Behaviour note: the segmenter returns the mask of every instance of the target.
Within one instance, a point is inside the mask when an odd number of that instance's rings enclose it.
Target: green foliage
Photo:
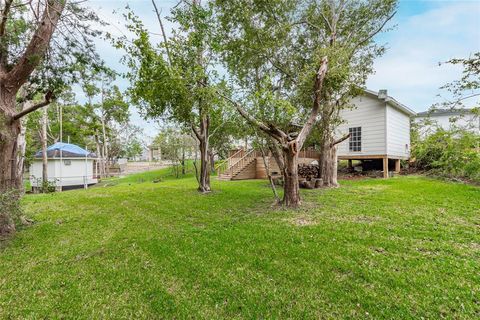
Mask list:
[[[473,113],[480,117],[480,105],[478,99],[480,95],[480,52],[475,52],[468,58],[458,58],[452,59],[446,62],[447,64],[460,65],[463,69],[461,78],[446,84],[442,88],[451,96],[446,98],[444,102],[434,104],[431,109],[444,108],[453,110],[464,107],[469,107]],[[465,101],[469,101],[467,105],[465,105]]]
[[[177,163],[186,157],[192,159],[196,149],[196,142],[194,138],[186,133],[185,130],[180,130],[176,128],[168,127],[162,129],[155,138],[152,145],[159,147],[161,150],[161,155],[162,159],[169,160],[173,162]]]
[[[134,159],[139,156],[140,156],[143,150],[142,142],[137,138],[133,138],[132,140],[128,142],[124,149],[124,156],[129,159]]]
[[[452,59],[446,62],[455,65],[461,65],[463,68],[462,76],[460,79],[446,85],[442,87],[448,90],[453,93],[457,97],[459,97],[466,92],[468,92],[469,96],[473,93],[479,94],[477,90],[480,90],[480,52],[475,52],[471,57],[462,59]]]
[[[340,100],[339,108],[343,106],[350,96],[354,95],[372,71],[373,60],[384,52],[384,46],[375,43],[374,36],[385,29],[384,24],[389,21],[395,10],[397,1],[393,0],[345,1],[332,1],[274,0],[270,1],[238,0],[217,0],[212,2],[218,25],[217,29],[220,55],[236,87],[233,96],[242,100],[244,108],[252,115],[268,124],[273,124],[287,132],[292,124],[301,124],[311,109],[314,83],[323,56],[328,57],[328,73],[324,83],[322,103],[326,104],[331,101]]]
[[[419,167],[444,176],[466,179],[480,182],[480,136],[477,132],[480,110],[478,103],[468,111],[475,116],[471,124],[459,126],[456,122],[462,119],[462,112],[458,112],[459,116],[453,116],[449,118],[451,129],[447,130],[439,129],[432,133],[431,129],[435,127],[433,120],[429,118],[424,119],[422,123],[418,123],[412,126],[412,155],[416,158],[416,162]],[[462,78],[446,84],[440,89],[445,89],[453,96],[444,102],[432,106],[432,112],[440,106],[453,111],[464,106],[464,101],[480,96],[480,52],[476,52],[471,57],[463,59],[451,59],[446,63],[463,66]]]
[[[452,130],[448,131],[440,129],[434,133],[429,135],[422,139],[415,134],[412,135],[412,155],[415,160],[416,166],[422,169],[429,170],[433,173],[452,178],[462,178],[480,182],[480,135],[464,130]]]
[[[107,139],[114,145],[121,135],[122,141],[117,144],[121,150],[115,150],[109,156],[116,157],[125,155],[127,149],[132,147],[133,139],[138,143],[142,143],[139,135],[133,135],[128,124],[129,118],[129,106],[117,86],[105,86],[103,94],[104,98],[97,103],[91,101],[103,91],[96,81],[85,81],[82,87],[90,101],[84,105],[80,105],[74,98],[74,94],[70,88],[66,88],[53,103],[48,106],[48,122],[47,145],[60,141],[60,128],[62,128],[63,141],[78,145],[82,148],[86,147],[90,150],[96,150],[96,141],[103,142],[101,118],[105,120]],[[40,136],[42,110],[38,110],[26,116],[26,137],[27,141],[25,165],[28,169],[35,153],[41,149]],[[37,95],[33,101],[42,100],[41,96]],[[130,149],[131,152],[138,152],[138,144],[136,150]],[[119,134],[118,126],[124,129]],[[60,124],[60,111],[62,115],[62,121]]]
[[[80,3],[67,1],[54,33],[46,55],[32,55],[28,58],[30,63],[38,65],[28,79],[28,83],[23,87],[28,91],[27,100],[31,99],[38,94],[44,94],[50,91],[56,96],[71,85],[80,81],[85,75],[85,70],[100,70],[105,68],[104,63],[95,50],[94,39],[102,33],[93,27],[103,24],[94,11]],[[5,33],[0,42],[0,49],[2,53],[2,62],[6,63],[6,69],[10,70],[19,60],[30,40],[33,32],[37,27],[38,15],[44,10],[45,1],[29,1],[28,4],[21,1],[15,0],[6,17],[6,28]]]
[[[109,131],[109,155],[112,159],[121,158],[125,158],[133,160],[136,160],[137,157],[141,155],[144,149],[144,143],[143,138],[145,136],[141,127],[132,124],[130,122]]]
[[[197,126],[200,117],[211,114],[211,110],[222,105],[213,93],[217,82],[214,66],[215,59],[211,54],[211,41],[212,24],[210,23],[211,13],[206,6],[182,4],[172,10],[172,15],[168,19],[178,25],[170,39],[156,46],[150,38],[149,33],[140,20],[130,11],[124,15],[128,29],[135,35],[135,40],[131,43],[128,39],[122,38],[113,40],[116,47],[124,49],[127,54],[123,60],[130,70],[127,75],[131,82],[129,94],[133,103],[139,106],[144,116],[151,118],[167,118],[188,127]],[[169,50],[167,55],[167,46]]]

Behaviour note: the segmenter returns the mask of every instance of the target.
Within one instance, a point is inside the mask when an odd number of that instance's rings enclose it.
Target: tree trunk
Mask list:
[[[322,146],[319,159],[319,178],[322,178],[324,187],[331,187],[335,188],[339,186],[337,178],[338,166],[337,152],[338,148],[338,144],[344,141],[350,137],[349,133],[336,141],[333,136],[328,132],[327,135],[323,135],[321,144]]]
[[[17,176],[22,177],[23,179],[24,171],[24,167],[26,148],[26,133],[28,116],[20,118],[20,133],[18,137],[17,144],[18,152],[16,168],[17,168]],[[23,102],[21,110],[25,110],[33,104],[29,101]],[[24,188],[22,184],[20,191],[24,192]]]
[[[294,208],[298,207],[301,203],[298,180],[298,153],[290,147],[288,148],[283,148],[283,153],[285,161],[284,166],[283,172],[284,184],[284,194],[282,204],[287,207]]]
[[[209,192],[211,191],[210,182],[209,154],[209,143],[208,139],[209,135],[209,121],[208,116],[204,115],[201,119],[200,124],[200,133],[194,131],[199,141],[200,157],[200,169],[199,186],[198,190],[203,193]]]
[[[103,115],[102,114],[101,121],[102,125],[103,145],[103,167],[104,165],[103,171],[104,173],[108,178],[109,174],[109,157],[107,139],[106,130],[105,119]]]
[[[15,102],[15,95],[5,95],[4,88],[0,88],[0,111],[2,111],[0,115],[0,194],[6,194],[7,191],[14,189],[20,189],[22,184],[22,180],[18,173],[17,166],[18,138],[20,131],[20,120],[12,120]],[[4,208],[0,208],[0,235],[11,233],[15,231],[15,224],[9,212],[4,211]]]
[[[96,134],[95,137],[96,147],[97,157],[99,164],[100,177],[103,178],[105,175],[103,162],[100,145],[98,134]]]
[[[211,191],[210,184],[210,171],[208,163],[209,163],[208,158],[208,140],[204,138],[204,139],[200,140],[199,144],[200,154],[200,169],[199,186],[198,190],[201,192],[209,192]]]
[[[185,175],[186,174],[185,157],[185,148],[186,147],[182,146],[182,157],[181,161],[182,171],[182,175]]]
[[[18,138],[20,131],[20,120],[11,120],[14,113],[15,96],[7,95],[3,95],[0,99],[0,109],[2,112],[0,116],[0,191],[3,191],[15,188],[19,189],[22,184],[21,178],[18,174],[18,171],[16,167],[18,152]],[[4,89],[1,87],[0,91]]]
[[[334,187],[332,188],[338,187],[337,174],[337,145],[331,146],[330,142],[325,144],[325,148],[322,148],[320,167],[321,169],[321,177],[323,181],[323,186],[328,187]]]
[[[48,112],[48,108],[44,107],[42,118],[42,130],[41,134],[42,154],[42,192],[46,192],[48,187],[48,168],[47,145],[47,138]]]
[[[215,155],[213,151],[214,150],[210,150],[209,153],[209,157],[210,171],[212,174],[215,173],[215,163],[214,159]]]

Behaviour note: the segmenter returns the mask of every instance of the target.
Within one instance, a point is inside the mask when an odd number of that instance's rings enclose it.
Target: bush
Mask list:
[[[462,178],[480,182],[480,135],[464,130],[452,130],[448,131],[440,129],[438,131],[424,138],[418,138],[413,140],[412,147],[412,155],[415,160],[415,164],[417,168],[430,171],[433,173],[452,178]]]
[[[17,190],[10,190],[4,192],[0,194],[0,236],[11,233],[15,232],[15,226],[19,223],[22,212],[20,204],[20,199],[21,193]]]

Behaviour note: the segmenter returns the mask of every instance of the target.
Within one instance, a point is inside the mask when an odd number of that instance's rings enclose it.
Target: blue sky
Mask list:
[[[415,111],[424,111],[434,103],[442,101],[442,91],[438,89],[444,84],[459,78],[461,69],[450,65],[439,66],[439,62],[443,62],[455,57],[469,57],[473,52],[480,51],[480,0],[463,1],[411,0],[400,0],[397,14],[389,26],[395,26],[393,30],[379,35],[376,40],[387,45],[388,49],[385,55],[375,61],[375,73],[368,78],[367,87],[372,90],[387,89],[390,95]],[[150,0],[120,1],[111,0],[107,1],[91,0],[89,5],[96,10],[100,17],[110,23],[107,30],[116,35],[125,33],[119,14],[113,14],[113,10],[123,9],[127,4],[139,15],[150,30],[158,32],[158,23]],[[102,56],[113,69],[125,70],[119,62],[122,53],[112,48],[107,42],[98,41],[98,47]],[[133,110],[132,115],[133,121],[144,128],[146,139],[155,135],[158,129],[154,123],[143,121],[137,111]],[[175,0],[157,0],[157,5],[162,11],[163,15],[168,14],[170,7],[178,2]],[[124,88],[128,85],[125,81],[119,81],[120,86]],[[172,27],[167,24],[167,29]]]

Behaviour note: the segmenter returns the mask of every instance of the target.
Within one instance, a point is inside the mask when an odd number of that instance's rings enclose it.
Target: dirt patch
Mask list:
[[[296,226],[302,227],[316,225],[317,223],[315,220],[309,217],[302,216],[300,217],[296,217],[289,219],[287,219],[288,222]]]
[[[354,223],[371,224],[382,220],[380,217],[376,216],[355,215],[354,215],[351,215],[347,216],[338,216],[324,217],[332,221],[337,222],[350,222]]]

